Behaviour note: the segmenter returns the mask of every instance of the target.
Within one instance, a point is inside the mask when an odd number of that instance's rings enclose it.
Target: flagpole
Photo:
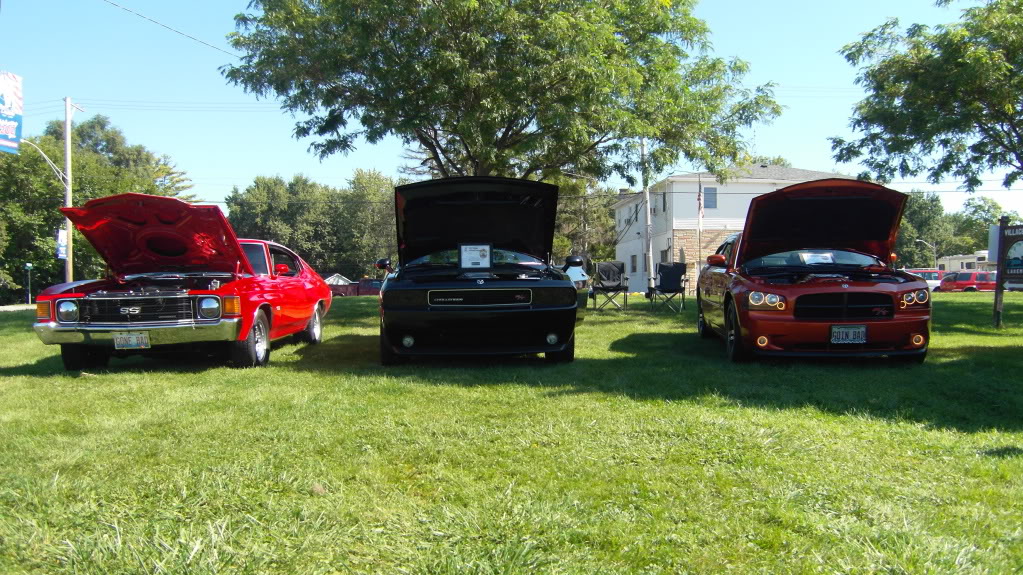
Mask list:
[[[703,217],[704,213],[703,204],[702,175],[698,174],[697,215],[697,257],[696,267],[697,271],[697,284],[699,281],[699,277],[705,257],[702,254],[702,237]]]

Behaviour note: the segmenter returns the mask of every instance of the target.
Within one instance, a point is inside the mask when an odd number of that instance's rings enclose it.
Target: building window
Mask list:
[[[716,187],[704,187],[704,209],[717,209],[717,191]]]
[[[986,260],[986,256],[978,256],[977,259],[978,262],[985,262]]]
[[[938,266],[938,270],[943,271],[946,269],[945,264],[939,264]]]
[[[974,262],[965,262],[965,269],[976,269],[976,263]]]
[[[667,200],[668,194],[669,193],[665,192],[662,195],[662,211],[665,212],[667,211]]]
[[[669,260],[669,250],[665,249],[660,251],[660,262],[663,263],[667,263]]]
[[[630,258],[630,272],[633,273],[637,272],[637,256],[635,255],[631,255]]]
[[[642,258],[643,262],[643,272],[646,273],[649,271],[648,266],[648,260],[647,256]]]

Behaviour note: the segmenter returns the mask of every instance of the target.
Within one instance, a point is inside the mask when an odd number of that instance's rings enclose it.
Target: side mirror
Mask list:
[[[726,264],[725,256],[722,254],[712,254],[707,257],[707,264],[711,266],[720,267],[724,267]]]
[[[583,256],[573,255],[567,257],[565,261],[567,267],[581,267],[584,265],[584,261]]]
[[[377,260],[375,264],[375,269],[385,270],[389,272],[393,271],[391,268],[391,263],[389,258],[382,258]]]
[[[288,265],[283,263],[279,263],[274,265],[274,271],[275,275],[283,275],[289,273],[290,269]]]

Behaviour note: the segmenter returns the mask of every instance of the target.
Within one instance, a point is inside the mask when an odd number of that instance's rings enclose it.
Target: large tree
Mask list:
[[[866,175],[881,180],[925,174],[932,183],[950,177],[961,179],[967,189],[974,190],[981,182],[981,176],[991,170],[1007,170],[1003,183],[1008,188],[1023,175],[1023,0],[994,0],[964,11],[961,22],[932,28],[915,24],[902,33],[897,19],[890,20],[841,50],[848,62],[861,68],[857,81],[869,93],[854,109],[851,126],[859,135],[855,139],[831,138],[835,159],[844,162],[859,161],[870,170]]]
[[[300,117],[294,135],[316,137],[311,146],[321,157],[353,149],[360,136],[372,144],[391,134],[398,137],[423,161],[422,170],[436,176],[495,175],[544,179],[569,171],[603,179],[615,173],[631,180],[637,165],[639,138],[647,139],[647,169],[656,172],[684,158],[718,172],[745,153],[741,130],[780,113],[769,86],[745,90],[740,83],[748,65],[709,56],[706,25],[691,14],[695,0],[621,2],[608,0],[431,0],[252,0],[249,12],[235,17],[239,28],[230,41],[243,55],[240,64],[225,67],[224,74],[232,82],[257,95],[280,98],[284,109]]]

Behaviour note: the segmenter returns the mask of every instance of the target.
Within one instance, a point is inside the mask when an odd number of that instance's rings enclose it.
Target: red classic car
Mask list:
[[[129,193],[93,200],[78,208],[61,209],[105,260],[109,270],[106,278],[61,284],[47,288],[38,296],[35,331],[44,344],[59,344],[65,369],[72,370],[105,366],[112,355],[121,356],[190,345],[220,352],[238,366],[263,366],[269,361],[271,340],[297,333],[308,343],[318,343],[322,337],[321,322],[331,303],[330,289],[308,264],[285,246],[262,240],[238,239],[219,207],[194,205],[174,198]]]
[[[930,292],[923,278],[892,268],[893,247],[907,196],[875,184],[855,180],[828,179],[796,184],[752,199],[742,233],[730,236],[707,261],[698,280],[698,333],[705,338],[719,333],[725,340],[728,358],[738,362],[750,355],[867,357],[872,356],[896,356],[922,363],[928,350],[930,317]]]

